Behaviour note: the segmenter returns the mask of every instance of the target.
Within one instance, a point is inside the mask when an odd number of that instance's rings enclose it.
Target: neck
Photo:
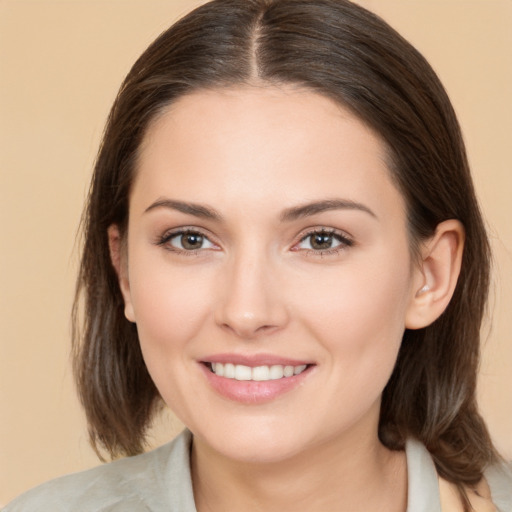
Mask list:
[[[299,503],[301,512],[312,512],[335,510],[340,512],[385,511],[401,512],[406,510],[407,483],[405,453],[393,452],[381,445],[376,434],[372,436],[360,436],[356,439],[336,439],[317,445],[313,448],[282,461],[269,463],[257,463],[227,459],[200,440],[194,439],[192,454],[192,474],[197,512],[238,511],[295,512]]]

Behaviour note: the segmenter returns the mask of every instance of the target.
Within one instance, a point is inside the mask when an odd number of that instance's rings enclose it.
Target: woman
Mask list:
[[[475,390],[480,328],[489,282],[489,250],[458,125],[448,98],[431,68],[415,50],[379,18],[345,0],[224,0],[211,2],[191,13],[159,37],[133,66],[112,109],[96,165],[84,226],[85,240],[76,304],[75,371],[94,446],[114,457],[141,453],[146,429],[163,400],[190,429],[169,446],[44,485],[13,502],[6,510],[220,510],[381,510],[386,511],[511,510],[511,477],[501,463],[476,408]],[[78,314],[81,295],[85,298],[83,319]]]

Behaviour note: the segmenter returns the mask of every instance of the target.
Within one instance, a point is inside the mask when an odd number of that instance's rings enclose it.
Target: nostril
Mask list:
[[[267,333],[267,334],[273,331],[278,329],[278,327],[273,325],[264,325],[260,327],[255,331],[258,332]]]

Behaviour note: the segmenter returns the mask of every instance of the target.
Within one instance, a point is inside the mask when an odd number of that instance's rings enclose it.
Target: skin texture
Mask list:
[[[113,262],[118,272],[128,320],[136,322],[146,365],[165,402],[195,434],[192,457],[194,489],[198,510],[286,510],[301,502],[301,510],[405,510],[406,488],[404,454],[391,453],[378,442],[377,431],[381,393],[392,371],[405,327],[418,328],[432,322],[445,309],[455,286],[463,243],[463,229],[455,220],[441,224],[434,238],[423,245],[420,261],[412,260],[406,224],[406,209],[403,198],[389,177],[384,144],[352,114],[318,94],[289,87],[249,87],[198,92],[180,99],[152,124],[143,143],[131,197],[126,252],[115,225],[109,231]],[[241,403],[218,393],[207,381],[203,361],[220,354],[251,356],[263,354],[307,362],[310,366],[296,387],[260,403]],[[327,200],[343,200],[344,206],[293,217],[292,209]],[[198,250],[183,249],[183,227],[203,236]],[[178,210],[168,201],[180,201],[206,207],[212,216]],[[311,232],[323,232],[333,246],[324,251],[313,248]]]
[[[473,488],[466,488],[466,492],[474,512],[496,512],[497,510],[492,502],[490,490],[486,481],[483,479]],[[448,512],[464,512],[459,493],[455,485],[439,477],[439,483],[441,503],[442,510]]]

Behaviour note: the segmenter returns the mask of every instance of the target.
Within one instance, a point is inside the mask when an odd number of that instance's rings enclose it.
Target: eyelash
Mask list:
[[[336,230],[329,228],[317,228],[309,231],[302,235],[297,243],[290,249],[297,252],[302,250],[308,255],[323,257],[331,255],[337,255],[341,251],[353,246],[355,242],[346,235]],[[213,245],[215,245],[208,236],[198,229],[187,228],[183,228],[175,231],[167,232],[156,241],[156,245],[164,247],[167,250],[181,255],[192,256],[198,255],[200,251],[205,250],[205,248],[193,249],[188,250],[175,247],[170,244],[171,240],[188,235],[193,235],[199,237]],[[296,247],[315,235],[325,236],[333,239],[339,242],[339,246],[322,250],[308,249],[301,249]]]
[[[292,247],[292,249],[297,251],[301,249],[295,249],[293,248],[310,238],[316,235],[321,235],[331,237],[340,243],[339,246],[322,250],[308,249],[304,249],[308,255],[321,257],[339,254],[342,251],[353,246],[355,242],[345,234],[331,228],[316,228],[318,229],[313,229],[307,232],[300,238],[299,242]]]
[[[187,228],[183,228],[175,231],[167,232],[157,240],[156,245],[164,247],[166,250],[182,255],[190,256],[194,256],[198,254],[204,248],[194,249],[188,250],[175,247],[170,244],[171,240],[188,235],[192,235],[200,237],[204,240],[208,241],[210,244],[215,245],[206,234],[197,229]]]

